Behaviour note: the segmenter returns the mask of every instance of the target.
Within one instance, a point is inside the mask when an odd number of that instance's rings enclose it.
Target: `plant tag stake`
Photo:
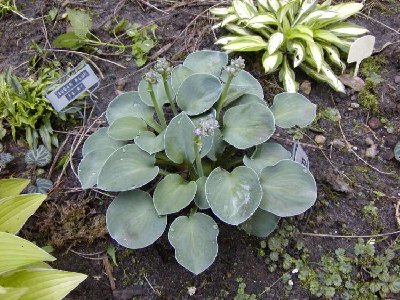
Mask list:
[[[295,143],[293,146],[292,153],[292,157],[293,161],[300,163],[302,165],[308,169],[309,169],[309,161],[308,157],[306,153],[299,143]]]
[[[54,83],[46,89],[46,97],[50,102],[55,110],[59,112],[78,97],[87,91],[91,94],[99,85],[100,80],[89,65],[83,62],[83,63],[78,64],[78,66],[59,79]],[[51,90],[50,94],[47,92]]]
[[[357,77],[360,64],[363,60],[371,56],[373,52],[375,43],[375,37],[371,35],[367,35],[357,39],[351,44],[349,52],[347,62],[350,63],[356,62],[356,66],[354,74],[354,77]]]

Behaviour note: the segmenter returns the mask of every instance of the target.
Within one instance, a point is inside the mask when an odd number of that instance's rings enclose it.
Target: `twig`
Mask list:
[[[62,151],[69,140],[70,136],[71,135],[67,135],[67,136],[62,144],[59,148],[56,155],[55,156],[52,164],[50,168],[49,172],[47,176],[47,179],[50,179],[56,165],[57,161],[60,156]]]
[[[112,270],[113,269],[109,261],[107,256],[106,255],[103,259],[103,263],[107,276],[108,277],[111,289],[113,292],[116,289],[115,278],[113,277]]]
[[[142,0],[135,0],[151,8],[164,14],[168,15],[168,12],[162,10],[146,1]]]
[[[357,235],[353,236],[341,235],[320,234],[316,233],[299,233],[302,235],[314,237],[322,237],[341,238],[369,238],[384,237],[392,235],[400,234],[400,230],[398,231],[385,233],[381,234],[369,235]]]
[[[398,200],[397,204],[395,206],[395,215],[396,221],[399,227],[400,227],[400,200]]]

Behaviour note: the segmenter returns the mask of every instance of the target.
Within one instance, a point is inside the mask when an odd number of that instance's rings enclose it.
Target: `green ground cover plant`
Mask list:
[[[138,86],[138,91],[122,94],[110,103],[106,115],[109,126],[99,129],[86,140],[83,146],[83,158],[78,168],[78,174],[83,188],[97,187],[102,190],[120,193],[109,206],[106,216],[109,234],[120,244],[131,249],[143,248],[155,242],[165,231],[168,218],[174,218],[168,232],[168,238],[175,251],[177,261],[188,270],[196,274],[203,272],[213,263],[218,251],[217,239],[219,232],[217,224],[209,213],[199,211],[211,208],[212,213],[223,222],[240,227],[249,233],[263,238],[274,230],[280,218],[301,214],[314,204],[317,194],[315,179],[307,168],[291,159],[291,153],[271,139],[277,125],[282,128],[303,127],[312,122],[316,114],[316,106],[303,96],[296,93],[283,93],[276,96],[271,107],[266,104],[260,83],[249,73],[244,70],[244,60],[240,58],[232,60],[229,65],[227,53],[206,50],[190,53],[183,63],[173,68],[165,59],[158,60],[153,70],[146,74]],[[151,184],[155,186],[152,196],[146,191]]]
[[[318,0],[258,0],[256,6],[253,0],[233,0],[230,7],[210,9],[212,13],[222,21],[214,27],[224,27],[230,34],[221,38],[217,42],[226,52],[256,52],[262,54],[262,63],[267,74],[279,70],[279,79],[283,84],[286,91],[295,93],[298,89],[298,84],[295,79],[294,69],[298,67],[311,77],[328,84],[336,91],[344,92],[345,88],[335,74],[332,65],[343,73],[346,67],[342,59],[349,51],[351,43],[358,37],[368,32],[369,30],[345,20],[357,13],[363,8],[363,4],[351,2],[333,5],[331,0],[318,4]]]

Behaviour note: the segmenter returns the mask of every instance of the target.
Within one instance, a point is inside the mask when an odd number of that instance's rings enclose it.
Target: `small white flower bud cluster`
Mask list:
[[[235,59],[231,60],[231,62],[229,66],[225,67],[226,72],[234,76],[237,76],[239,72],[243,70],[245,67],[245,62],[243,58],[239,56],[237,59]]]
[[[153,70],[150,70],[149,72],[145,74],[144,79],[145,80],[149,83],[154,84],[156,84],[158,82],[159,78],[159,74]]]
[[[158,73],[162,75],[167,74],[169,74],[172,70],[172,68],[171,64],[166,60],[168,59],[164,58],[165,57],[157,59],[157,61],[154,67],[154,70]]]
[[[212,135],[215,129],[219,128],[219,124],[217,120],[213,117],[206,117],[208,118],[201,119],[199,126],[195,129],[194,134],[197,136],[208,136]]]

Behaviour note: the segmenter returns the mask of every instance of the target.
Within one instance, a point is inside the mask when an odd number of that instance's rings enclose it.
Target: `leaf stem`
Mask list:
[[[165,170],[161,169],[159,169],[159,174],[165,176],[170,175],[168,174],[173,174]]]
[[[155,108],[158,118],[161,123],[162,128],[165,129],[167,126],[164,114],[163,113],[162,109],[156,99],[153,87],[153,84],[149,82],[148,85],[147,91],[149,92],[152,100],[153,105]]]
[[[220,121],[221,117],[220,115],[223,105],[226,100],[229,88],[230,85],[234,77],[234,75],[233,74],[229,74],[228,77],[226,84],[225,84],[217,105],[216,114],[218,121]]]
[[[168,99],[171,106],[172,111],[173,111],[175,117],[178,113],[174,102],[173,96],[172,98],[171,92],[167,81],[167,74],[164,74],[162,75],[164,88]]]
[[[199,178],[203,176],[204,176],[202,164],[200,154],[200,147],[202,144],[201,138],[198,136],[196,136],[194,142],[195,159],[196,163],[197,174]]]

